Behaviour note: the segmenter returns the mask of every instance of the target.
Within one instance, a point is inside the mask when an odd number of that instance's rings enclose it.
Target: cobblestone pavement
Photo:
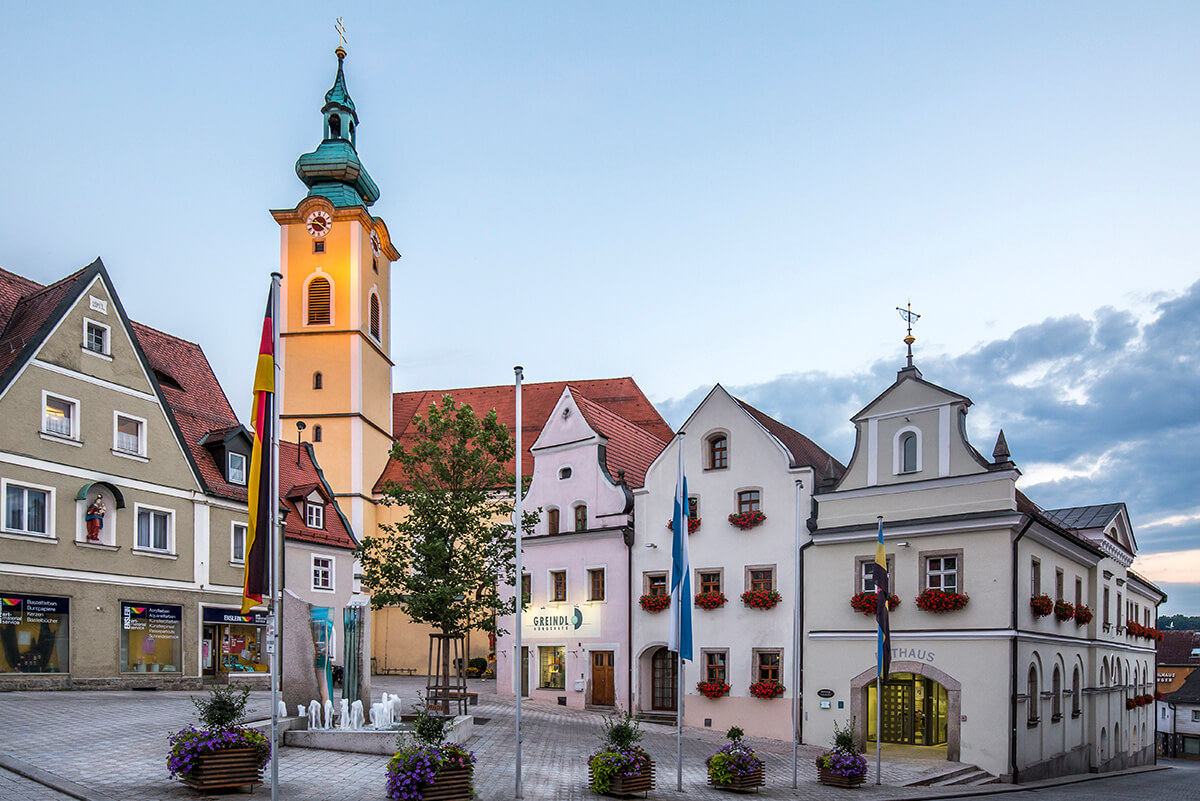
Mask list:
[[[168,776],[165,759],[168,734],[195,720],[189,692],[92,691],[88,692],[0,692],[0,719],[5,723],[0,752],[78,784],[114,801],[140,801],[144,799],[196,799],[201,797]],[[601,714],[527,701],[523,706],[523,781],[527,799],[581,799],[594,797],[586,789],[586,758],[599,744]],[[291,801],[336,801],[382,797],[386,757],[288,747],[280,752],[281,798]],[[513,699],[496,697],[493,682],[472,683],[480,693],[479,705],[470,709],[478,721],[468,747],[477,752],[476,789],[481,801],[513,798],[515,749]],[[675,730],[670,727],[645,725],[643,744],[657,763],[656,799],[730,799],[705,785],[704,760],[724,742],[719,732],[684,730],[684,793],[675,792]],[[766,762],[768,783],[759,798],[845,799],[845,791],[816,784],[813,760],[822,748],[801,746],[799,791],[791,790],[791,743],[751,738],[750,742]],[[853,794],[862,801],[886,798],[928,798],[953,792],[895,785],[947,768],[946,762],[900,757],[884,759],[884,786],[865,785]],[[412,701],[423,684],[421,679],[374,677],[373,695],[387,691]],[[254,692],[250,702],[251,718],[269,716],[269,693]],[[255,794],[223,794],[222,799],[266,798],[268,791],[261,787]],[[7,799],[6,786],[0,782],[0,799]],[[31,798],[53,800],[49,791]]]
[[[4,801],[72,801],[71,797],[54,791],[41,784],[22,777],[6,770],[0,769],[0,798]]]

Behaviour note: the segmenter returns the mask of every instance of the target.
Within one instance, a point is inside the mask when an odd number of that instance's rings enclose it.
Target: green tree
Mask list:
[[[413,417],[413,435],[407,443],[395,442],[390,455],[400,469],[400,479],[386,485],[384,503],[407,508],[400,523],[380,525],[381,533],[364,537],[355,555],[361,562],[363,586],[369,591],[373,608],[402,605],[413,622],[430,624],[444,634],[461,636],[471,629],[497,633],[497,616],[515,612],[513,598],[500,599],[500,587],[515,584],[515,539],[511,522],[513,510],[513,478],[506,466],[516,453],[513,439],[492,410],[479,419],[469,404],[458,406],[450,395],[444,395],[440,404],[431,404],[426,415]],[[449,686],[449,654],[442,664],[443,686]],[[525,515],[525,530],[531,531],[536,515]],[[448,700],[443,693],[443,708],[448,712]]]

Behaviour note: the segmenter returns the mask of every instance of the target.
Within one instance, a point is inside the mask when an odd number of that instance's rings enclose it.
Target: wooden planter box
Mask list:
[[[654,765],[652,760],[648,769],[634,777],[617,776],[613,778],[610,788],[605,794],[610,796],[625,797],[641,794],[646,795],[654,786]],[[593,777],[593,772],[589,764],[588,779],[590,788]]]
[[[471,801],[475,798],[472,785],[473,768],[456,768],[443,770],[438,776],[435,782],[421,785],[419,790],[423,801]]]
[[[818,768],[818,779],[820,783],[830,786],[846,788],[854,788],[860,786],[865,780],[866,774],[850,777],[835,774],[823,768]]]
[[[761,766],[750,775],[745,777],[736,777],[731,781],[727,783],[716,783],[710,774],[708,778],[708,783],[716,789],[728,790],[738,792],[744,792],[757,791],[757,788],[765,784],[764,770]]]
[[[248,786],[252,789],[262,783],[262,769],[258,764],[258,753],[255,748],[245,747],[236,747],[199,755],[197,765],[189,772],[180,776],[180,780],[191,788],[201,790],[224,789]]]

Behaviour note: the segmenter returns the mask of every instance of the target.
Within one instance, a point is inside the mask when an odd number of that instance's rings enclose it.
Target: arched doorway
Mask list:
[[[945,747],[945,759],[956,762],[960,756],[961,698],[961,684],[949,675],[924,662],[908,661],[893,661],[892,671],[883,685],[882,743]],[[854,720],[856,739],[865,746],[868,740],[874,741],[876,734],[876,671],[873,666],[851,680],[851,693],[855,707]]]
[[[670,651],[664,647],[660,647],[653,655],[651,662],[652,709],[656,711],[676,711],[677,693],[677,661],[675,653]]]

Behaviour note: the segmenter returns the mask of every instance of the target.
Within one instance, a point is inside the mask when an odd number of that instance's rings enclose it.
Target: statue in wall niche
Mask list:
[[[103,528],[104,518],[107,508],[101,495],[97,494],[95,500],[87,509],[85,515],[85,521],[87,533],[87,541],[92,542],[100,542],[100,534]]]

